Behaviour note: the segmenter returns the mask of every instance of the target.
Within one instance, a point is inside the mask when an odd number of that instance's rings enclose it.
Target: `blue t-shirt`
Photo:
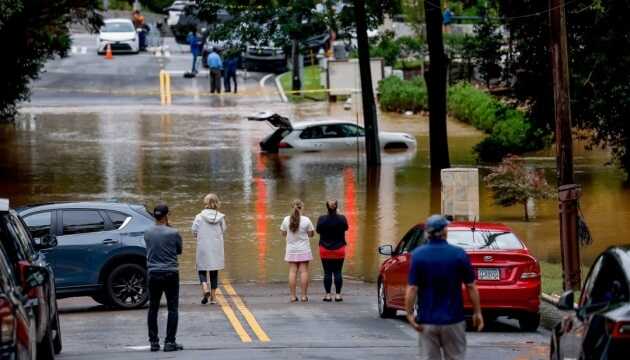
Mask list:
[[[464,315],[461,285],[473,283],[475,279],[471,263],[467,254],[462,248],[448,244],[445,240],[432,239],[426,244],[413,251],[411,255],[411,265],[408,280],[409,285],[418,286],[418,315],[416,320],[421,324],[445,325],[458,323],[464,320]]]
[[[216,52],[211,52],[208,56],[207,60],[209,68],[213,70],[219,70],[223,68],[223,66],[221,58]]]

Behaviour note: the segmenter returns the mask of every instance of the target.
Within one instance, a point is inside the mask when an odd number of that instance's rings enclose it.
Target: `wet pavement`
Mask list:
[[[402,317],[391,319],[380,319],[377,314],[375,285],[352,281],[346,281],[344,303],[322,303],[321,282],[313,282],[309,303],[288,304],[288,291],[283,284],[270,284],[263,286],[252,284],[222,284],[220,304],[203,306],[199,304],[200,296],[197,286],[184,285],[181,292],[178,340],[185,346],[185,351],[177,353],[149,353],[146,337],[146,310],[124,311],[105,310],[86,298],[60,300],[62,330],[64,334],[64,350],[58,359],[205,359],[210,358],[227,359],[369,359],[414,358],[417,353],[417,336]],[[500,318],[481,333],[467,332],[468,348],[467,359],[544,359],[547,355],[548,332],[543,331],[536,333],[519,333],[513,322]],[[166,307],[162,306],[160,328],[163,337],[165,327]]]

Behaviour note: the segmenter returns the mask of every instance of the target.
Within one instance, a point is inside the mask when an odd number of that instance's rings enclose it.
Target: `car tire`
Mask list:
[[[60,353],[61,353],[63,347],[62,340],[62,336],[59,318],[58,314],[59,313],[55,314],[55,320],[53,326],[54,331],[55,329],[55,335],[53,339],[53,346],[54,354],[56,355]]]
[[[42,341],[38,344],[37,349],[37,360],[54,360],[55,356],[52,332],[51,325],[53,324],[50,324]]]
[[[105,294],[101,292],[91,295],[91,298],[96,302],[100,304],[105,306],[109,306],[110,305]]]
[[[519,316],[518,319],[520,330],[526,332],[533,332],[537,331],[537,330],[540,325],[540,313],[528,313]]]
[[[108,275],[105,288],[105,293],[107,301],[110,305],[118,308],[129,309],[135,309],[144,306],[148,300],[147,277],[147,272],[145,267],[132,263],[117,265]]]
[[[393,318],[396,314],[396,310],[389,307],[387,305],[386,297],[383,282],[379,280],[378,285],[378,310],[380,318]]]

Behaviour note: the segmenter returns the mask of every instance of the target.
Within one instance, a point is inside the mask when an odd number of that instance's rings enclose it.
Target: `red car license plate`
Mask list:
[[[499,269],[495,268],[479,268],[477,272],[477,276],[479,280],[500,280],[500,273]]]

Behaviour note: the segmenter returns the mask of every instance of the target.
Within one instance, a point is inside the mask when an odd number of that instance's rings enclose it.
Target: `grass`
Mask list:
[[[542,292],[551,295],[561,295],[563,292],[563,288],[562,265],[559,263],[551,263],[543,261],[540,261],[542,286]],[[582,281],[588,273],[589,268],[582,265]],[[579,299],[579,292],[577,292],[574,298]]]
[[[324,88],[320,82],[320,67],[315,65],[316,66],[308,66],[304,68],[303,90],[323,90]],[[323,91],[319,92],[314,92],[304,93],[300,95],[291,94],[287,93],[287,98],[292,102],[299,102],[307,100],[320,101],[326,101],[328,97],[327,93]],[[291,91],[292,87],[292,73],[290,71],[280,75],[280,84],[285,92]]]

